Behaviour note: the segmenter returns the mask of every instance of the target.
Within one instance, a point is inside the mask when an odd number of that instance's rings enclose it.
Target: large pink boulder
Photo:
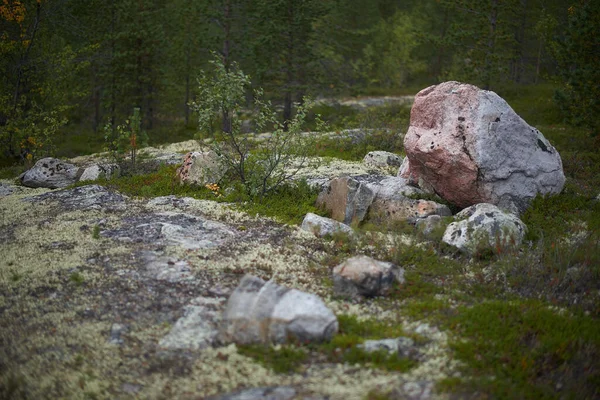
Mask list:
[[[408,163],[403,164],[399,175],[426,189],[432,190],[446,200],[460,207],[465,207],[479,203],[491,203],[515,212],[523,212],[534,197],[539,194],[556,194],[562,190],[565,180],[560,155],[538,130],[532,127],[519,117],[506,102],[494,92],[482,90],[472,85],[452,81],[429,87],[418,93],[411,111],[410,125],[404,140]]]

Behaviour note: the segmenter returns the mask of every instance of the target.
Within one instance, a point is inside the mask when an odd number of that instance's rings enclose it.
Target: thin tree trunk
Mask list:
[[[226,71],[229,71],[230,63],[231,63],[230,56],[230,45],[231,23],[231,0],[225,0],[224,4],[223,19],[224,38],[223,43],[223,61]],[[228,109],[222,109],[222,131],[226,133],[232,133],[232,124],[230,112]]]
[[[499,0],[492,0],[492,8],[490,12],[489,21],[490,24],[489,29],[489,35],[488,39],[485,66],[485,82],[484,89],[489,90],[491,85],[493,64],[492,59],[494,55],[495,51],[495,45],[498,11],[498,6]]]
[[[288,130],[289,121],[292,119],[292,94],[294,83],[294,37],[293,33],[294,13],[294,0],[288,0],[288,5],[287,9],[288,13],[287,36],[287,49],[286,72],[286,88],[284,100],[284,109],[283,113],[284,125],[284,130]]]

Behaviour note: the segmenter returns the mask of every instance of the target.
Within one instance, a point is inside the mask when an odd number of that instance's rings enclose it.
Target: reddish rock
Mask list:
[[[531,200],[538,194],[560,193],[565,181],[559,154],[537,129],[530,126],[517,115],[503,99],[493,92],[481,90],[474,86],[457,82],[446,82],[439,85],[428,87],[417,94],[411,113],[410,127],[405,137],[404,144],[409,164],[403,165],[400,172],[401,176],[423,187],[430,188],[447,201],[462,207],[484,202],[494,204],[520,212],[524,211]]]

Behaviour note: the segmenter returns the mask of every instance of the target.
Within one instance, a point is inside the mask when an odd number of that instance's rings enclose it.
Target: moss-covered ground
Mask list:
[[[48,248],[54,242],[69,242],[69,237],[82,235],[75,214],[52,215],[48,208],[11,205],[12,200],[1,199],[3,218],[0,312],[0,342],[4,359],[0,364],[0,398],[192,398],[199,393],[211,393],[248,386],[253,380],[265,384],[302,384],[314,392],[327,393],[333,398],[391,398],[398,379],[431,379],[437,382],[436,396],[452,398],[495,399],[592,399],[600,397],[600,201],[594,200],[600,193],[600,142],[580,129],[562,124],[551,100],[552,87],[540,86],[533,89],[500,92],[522,117],[537,128],[555,145],[562,157],[567,183],[561,195],[536,199],[522,218],[529,230],[524,244],[519,248],[501,254],[481,253],[470,259],[442,245],[434,238],[423,238],[409,226],[358,226],[357,234],[318,239],[288,232],[276,241],[242,244],[221,254],[203,253],[202,269],[213,274],[225,274],[233,280],[242,273],[253,272],[266,278],[275,276],[290,285],[317,292],[338,315],[341,330],[329,343],[276,346],[248,346],[208,349],[201,358],[185,360],[163,356],[154,344],[168,331],[185,300],[203,292],[193,287],[161,287],[161,293],[178,293],[181,288],[193,293],[167,306],[174,314],[146,312],[130,330],[128,346],[116,347],[105,344],[111,321],[89,305],[96,303],[120,316],[111,301],[135,302],[134,295],[102,295],[112,287],[127,293],[142,293],[142,284],[113,275],[115,270],[90,267],[82,261],[96,254],[108,255],[125,270],[132,270],[127,248],[115,247],[94,228],[103,215],[86,215],[86,235],[68,257]],[[321,212],[314,207],[316,192],[305,184],[285,186],[258,202],[251,202],[242,192],[224,184],[217,190],[178,185],[174,179],[174,167],[163,168],[99,183],[137,198],[173,195],[216,201],[250,215],[260,214],[287,224],[298,224],[306,212]],[[388,297],[351,301],[331,297],[330,269],[356,253],[399,264],[406,269],[406,283],[396,287]],[[408,120],[408,111],[390,108],[365,117],[344,109],[341,116],[330,115],[330,119],[343,126],[373,129],[385,122],[390,130],[378,130],[359,146],[350,139],[322,139],[314,154],[359,161],[369,149],[403,152],[395,132],[404,130]],[[380,353],[367,354],[356,346],[368,339],[393,338],[408,335],[426,350],[425,363]],[[46,236],[43,214],[65,232],[57,239]],[[236,222],[240,233],[254,232],[257,222],[251,219]],[[34,224],[17,225],[30,211],[40,215]],[[38,249],[47,249],[36,262],[20,259],[38,254]],[[37,231],[43,232],[42,239],[27,242],[22,238],[40,236]],[[14,176],[15,170],[4,170],[0,177]],[[288,270],[278,265],[287,261],[294,267]],[[339,364],[338,373],[326,368]],[[89,317],[91,308],[98,317]],[[126,382],[131,391],[123,391]]]

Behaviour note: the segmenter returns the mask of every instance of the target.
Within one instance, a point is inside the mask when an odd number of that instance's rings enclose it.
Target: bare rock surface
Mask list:
[[[353,231],[351,227],[347,225],[330,218],[324,217],[311,213],[307,213],[302,223],[301,228],[305,231],[312,233],[316,236],[321,237],[328,235],[331,235],[337,232],[350,233]]]
[[[25,186],[35,188],[62,188],[70,185],[76,183],[83,172],[83,170],[74,165],[55,158],[48,157],[38,160],[33,167],[24,173],[21,177],[21,183]]]
[[[205,348],[215,344],[219,331],[219,325],[225,300],[221,298],[220,299],[199,297],[193,300],[190,305],[185,307],[183,316],[177,321],[169,333],[159,341],[159,347],[171,350],[196,350]]]
[[[26,201],[35,202],[50,202],[66,210],[77,210],[94,209],[115,210],[124,208],[127,197],[114,191],[109,190],[102,186],[98,185],[87,185],[71,189],[66,189],[58,191],[53,191],[38,195],[25,198]]]
[[[455,215],[456,222],[449,224],[443,236],[443,241],[448,244],[468,253],[472,253],[479,248],[487,248],[497,251],[517,246],[521,244],[527,229],[525,225],[519,218],[512,214],[504,212],[494,205],[485,203],[481,203],[467,208]]]
[[[512,207],[522,213],[527,207],[529,202],[537,195],[560,193],[565,182],[561,158],[557,151],[539,131],[522,120],[503,99],[493,92],[482,90],[474,86],[457,82],[447,82],[424,89],[417,94],[411,113],[410,127],[403,141],[409,162],[402,170],[402,176],[413,182],[430,187],[441,197],[458,206],[465,207],[480,203],[491,203],[506,208]]]
[[[348,259],[333,269],[334,293],[338,296],[353,298],[359,296],[368,296],[368,297],[385,295],[393,287],[394,283],[400,284],[404,283],[404,270],[392,263],[379,261],[366,256],[356,256]]]
[[[247,389],[226,394],[208,397],[207,400],[291,400],[296,398],[297,391],[292,387],[283,386],[279,387],[264,387]]]
[[[13,187],[10,185],[0,182],[0,197],[7,196],[13,193],[14,191]]]
[[[337,332],[338,326],[337,318],[318,296],[311,294],[277,285],[271,281],[266,282],[261,279],[251,275],[246,275],[228,300],[226,309],[223,315],[220,337],[220,341],[226,343],[231,341],[242,344],[257,343],[286,343],[292,338],[303,343],[328,341]]]

